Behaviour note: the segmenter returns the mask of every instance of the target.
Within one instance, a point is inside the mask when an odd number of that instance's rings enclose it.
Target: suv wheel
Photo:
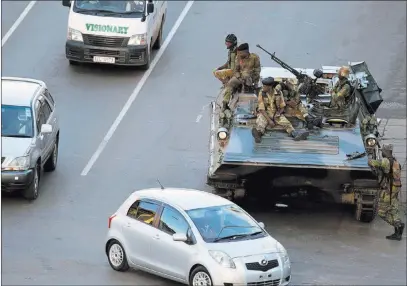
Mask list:
[[[33,200],[37,199],[38,195],[39,185],[40,178],[39,174],[40,168],[38,164],[33,170],[34,174],[33,180],[31,184],[28,188],[23,191],[23,197],[28,200]]]
[[[44,171],[49,172],[53,171],[56,169],[58,157],[58,148],[59,142],[58,138],[57,138],[54,144],[51,156],[49,157],[44,166]]]

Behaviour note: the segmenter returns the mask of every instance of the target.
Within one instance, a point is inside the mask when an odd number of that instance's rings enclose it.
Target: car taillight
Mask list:
[[[111,224],[112,220],[116,217],[115,213],[114,215],[110,216],[108,220],[108,228],[112,227],[111,226]]]

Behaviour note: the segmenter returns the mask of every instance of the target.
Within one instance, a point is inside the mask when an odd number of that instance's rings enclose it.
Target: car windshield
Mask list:
[[[83,0],[83,1],[79,0],[75,1],[74,12],[83,13],[93,13],[91,12],[97,13],[106,14],[106,16],[111,16],[120,15],[122,16],[127,15],[130,17],[141,17],[144,12],[145,8],[145,1],[113,1]]]
[[[32,112],[31,107],[21,106],[2,105],[1,110],[1,127],[2,137],[11,137],[32,138],[34,134]]]
[[[266,235],[253,219],[248,216],[241,208],[232,204],[230,205],[218,206],[189,210],[187,213],[199,231],[205,242],[228,242],[243,239],[255,239]]]

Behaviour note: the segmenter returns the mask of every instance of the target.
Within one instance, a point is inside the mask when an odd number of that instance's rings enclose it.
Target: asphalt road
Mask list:
[[[70,67],[64,55],[68,10],[58,2],[44,1],[36,4],[3,48],[3,76],[33,77],[46,81],[57,103],[61,122],[61,138],[57,171],[43,177],[39,198],[33,204],[16,197],[2,197],[2,282],[6,285],[43,285],[47,284],[96,285],[173,285],[173,283],[138,272],[118,273],[110,269],[104,251],[104,240],[107,229],[107,219],[133,190],[148,187],[157,187],[156,178],[165,186],[205,189],[209,123],[207,105],[217,94],[220,85],[212,76],[212,69],[224,62],[226,54],[223,44],[224,36],[231,31],[252,45],[252,51],[259,53],[263,66],[275,65],[255,47],[256,42],[268,48],[284,60],[296,67],[317,67],[321,65],[339,65],[351,61],[365,60],[384,91],[383,95],[389,103],[380,112],[383,117],[405,117],[406,2],[252,2],[195,2],[151,75],[96,163],[86,177],[80,174],[144,73],[133,69],[99,66]],[[293,284],[313,284],[406,285],[406,243],[388,241],[383,238],[392,230],[379,219],[369,225],[357,223],[348,212],[339,210],[300,212],[274,212],[259,209],[251,210],[257,219],[264,222],[270,232],[286,246],[293,261]],[[170,2],[165,31],[166,36],[187,2]],[[4,30],[19,16],[21,4],[7,3],[1,12],[8,17]],[[225,11],[237,18],[225,18]]]

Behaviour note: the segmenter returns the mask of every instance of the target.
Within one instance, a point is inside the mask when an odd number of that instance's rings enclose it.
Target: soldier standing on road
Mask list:
[[[237,49],[237,55],[233,72],[233,76],[228,82],[225,89],[223,97],[223,110],[228,109],[228,104],[232,96],[232,92],[237,88],[243,84],[246,86],[252,86],[253,84],[257,84],[260,78],[260,73],[261,69],[259,56],[257,54],[249,52],[249,45],[246,43],[242,43]]]
[[[346,102],[346,101],[350,95],[351,91],[351,86],[349,80],[348,82],[348,77],[350,72],[349,67],[343,66],[339,69],[338,74],[339,80],[334,86],[331,94],[332,98],[330,103],[330,107],[333,108],[340,109],[344,107]]]
[[[401,187],[401,167],[398,161],[393,156],[393,147],[390,143],[389,145],[383,145],[382,152],[383,159],[379,160],[369,160],[369,165],[374,168],[381,171],[382,175],[382,178],[380,183],[382,190],[379,196],[378,215],[387,223],[394,227],[395,231],[393,235],[386,236],[387,239],[400,241],[403,233],[405,224],[401,220],[399,216],[399,201],[398,197]]]
[[[215,77],[220,80],[223,84],[226,84],[230,79],[233,75],[233,71],[235,67],[235,63],[237,52],[237,38],[234,34],[230,34],[226,36],[225,41],[226,48],[228,49],[228,58],[225,64],[219,67],[213,72]]]
[[[314,126],[318,126],[321,122],[319,120],[309,117],[308,110],[301,101],[300,94],[295,87],[293,83],[288,80],[285,80],[276,86],[276,89],[282,91],[286,105],[284,113],[291,117],[295,117],[307,123],[307,128],[311,130]]]
[[[271,76],[262,80],[263,87],[259,93],[258,98],[258,112],[257,116],[256,125],[252,130],[252,134],[254,138],[256,143],[260,143],[261,139],[265,132],[267,127],[273,128],[274,126],[279,125],[283,127],[291,137],[293,137],[295,141],[304,140],[309,136],[309,132],[302,132],[296,131],[286,117],[282,114],[286,105],[284,99],[282,92],[279,90],[277,90],[273,87],[277,84]]]

